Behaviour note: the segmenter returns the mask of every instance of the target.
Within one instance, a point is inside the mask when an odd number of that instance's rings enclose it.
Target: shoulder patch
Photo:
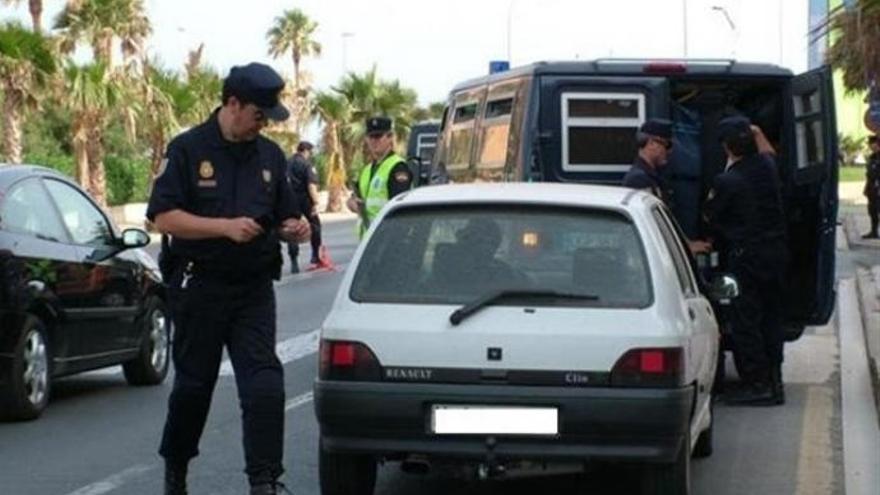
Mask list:
[[[394,178],[395,182],[402,183],[409,182],[410,178],[410,174],[408,172],[404,171],[399,171],[394,174]]]

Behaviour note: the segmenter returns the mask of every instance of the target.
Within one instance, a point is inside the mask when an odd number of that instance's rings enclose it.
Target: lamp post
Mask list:
[[[512,15],[516,0],[510,0],[508,9],[507,24],[507,30],[506,34],[507,40],[507,61],[512,65],[512,52],[511,43],[512,39],[511,35],[512,31]]]
[[[732,58],[736,59],[736,47],[738,39],[738,34],[737,27],[733,20],[728,11],[725,7],[718,5],[714,5],[710,8],[714,11],[720,12],[724,17],[728,24],[732,32],[733,36],[733,40],[731,52]]]
[[[354,36],[354,32],[344,32],[341,34],[342,40],[342,64],[343,76],[348,72],[347,53],[348,39]]]
[[[688,25],[687,4],[687,0],[682,0],[683,39],[683,50],[684,58],[688,58]]]

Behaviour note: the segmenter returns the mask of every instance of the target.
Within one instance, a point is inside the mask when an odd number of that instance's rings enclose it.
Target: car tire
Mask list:
[[[699,435],[692,454],[694,458],[705,458],[711,456],[713,452],[713,441],[714,419],[715,414],[714,409],[715,398],[714,396],[710,398],[710,425],[704,430]]]
[[[141,330],[141,344],[137,357],[123,364],[124,375],[129,384],[137,386],[156,385],[163,382],[168,373],[170,358],[170,334],[171,322],[167,307],[162,300],[154,296],[147,300],[145,312],[138,324]]]
[[[31,420],[39,417],[48,404],[51,385],[51,356],[45,327],[41,321],[34,316],[28,315],[25,320],[23,329],[13,351],[10,381],[0,388],[0,414],[4,419],[17,420]]]
[[[690,435],[686,434],[681,444],[675,462],[670,464],[655,464],[647,466],[642,477],[642,495],[691,495],[691,466]]]
[[[324,450],[323,446],[319,446],[319,474],[321,495],[373,495],[377,474],[377,464],[375,459],[369,455],[341,454],[328,452]]]

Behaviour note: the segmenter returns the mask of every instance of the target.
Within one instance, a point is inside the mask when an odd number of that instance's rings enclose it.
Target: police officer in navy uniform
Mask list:
[[[740,295],[732,301],[730,310],[734,354],[744,387],[724,395],[727,403],[742,405],[781,405],[785,400],[781,369],[783,360],[782,295],[785,289],[784,280],[788,257],[781,184],[771,147],[759,128],[744,117],[733,116],[721,120],[717,129],[728,159],[725,171],[715,177],[705,208],[706,217],[715,237],[715,246],[722,254],[725,268],[733,274],[740,286]]]
[[[669,190],[660,172],[667,165],[670,153],[673,146],[672,133],[672,121],[656,118],[648,120],[641,125],[637,134],[638,154],[632,166],[624,178],[623,185],[630,188],[646,190],[668,204],[670,195]]]
[[[377,115],[366,120],[366,137],[371,163],[363,167],[358,175],[353,194],[347,201],[347,207],[352,211],[359,214],[361,222],[359,231],[360,237],[364,234],[383,206],[392,198],[412,188],[413,176],[405,160],[394,152],[394,141],[393,124],[392,119]]]
[[[303,141],[297,145],[297,150],[288,163],[288,176],[295,195],[300,200],[300,208],[309,222],[311,230],[311,264],[314,269],[320,264],[321,230],[321,225],[318,213],[319,194],[318,189],[319,182],[317,170],[311,160],[314,147],[312,143]],[[298,257],[299,253],[299,243],[288,243],[288,252],[291,262],[291,273],[299,273]]]
[[[670,207],[671,193],[669,188],[661,174],[662,169],[667,165],[670,153],[673,147],[672,122],[665,119],[653,118],[643,123],[637,134],[638,153],[633,164],[623,180],[623,186],[635,189],[646,190]],[[692,253],[703,253],[710,249],[709,243],[701,240],[687,240],[688,246]]]
[[[151,195],[147,216],[171,242],[163,243],[162,266],[167,281],[174,323],[173,358],[176,373],[159,453],[165,458],[165,494],[186,494],[187,463],[196,456],[225,346],[234,369],[242,413],[245,460],[252,494],[275,494],[279,488],[277,479],[282,473],[284,402],[283,369],[275,352],[276,318],[272,279],[280,277],[281,253],[279,238],[295,242],[308,238],[310,228],[299,211],[287,178],[285,154],[275,143],[259,135],[268,120],[285,120],[290,114],[278,101],[284,82],[276,72],[266,65],[254,63],[232,68],[223,85],[222,104],[207,121],[177,136],[168,146],[166,158]]]
[[[863,239],[878,239],[878,223],[880,223],[880,138],[875,135],[868,137],[868,143],[872,152],[868,159],[866,170],[866,181],[863,193],[867,199],[867,207],[871,226],[870,231],[862,236]]]

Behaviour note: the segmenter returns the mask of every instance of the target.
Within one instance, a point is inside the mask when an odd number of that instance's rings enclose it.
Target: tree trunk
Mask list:
[[[41,18],[43,9],[42,0],[29,0],[29,11],[32,19],[33,31],[38,34],[42,34],[42,20]]]
[[[345,184],[347,176],[346,169],[341,156],[337,125],[330,123],[326,123],[327,128],[324,135],[324,143],[327,147],[328,157],[327,168],[328,166],[328,199],[326,212],[338,212],[342,211],[343,205],[343,196],[345,192]]]
[[[165,138],[162,132],[157,132],[152,136],[151,143],[151,178],[155,179],[159,173],[160,166],[164,157],[166,147]]]
[[[113,61],[112,56],[112,35],[109,36],[105,35],[101,35],[95,39],[93,49],[93,55],[95,60],[100,63],[103,63],[108,70],[112,68]]]
[[[90,175],[87,144],[87,140],[81,128],[74,131],[73,144],[74,153],[76,165],[76,180],[81,187],[88,190],[90,185]]]
[[[22,129],[23,109],[24,103],[22,93],[5,87],[3,103],[3,154],[8,162],[14,164],[20,164],[22,161]]]
[[[100,206],[106,208],[107,206],[106,177],[104,165],[103,127],[99,125],[95,125],[89,129],[88,134],[87,148],[89,175],[89,192]]]

